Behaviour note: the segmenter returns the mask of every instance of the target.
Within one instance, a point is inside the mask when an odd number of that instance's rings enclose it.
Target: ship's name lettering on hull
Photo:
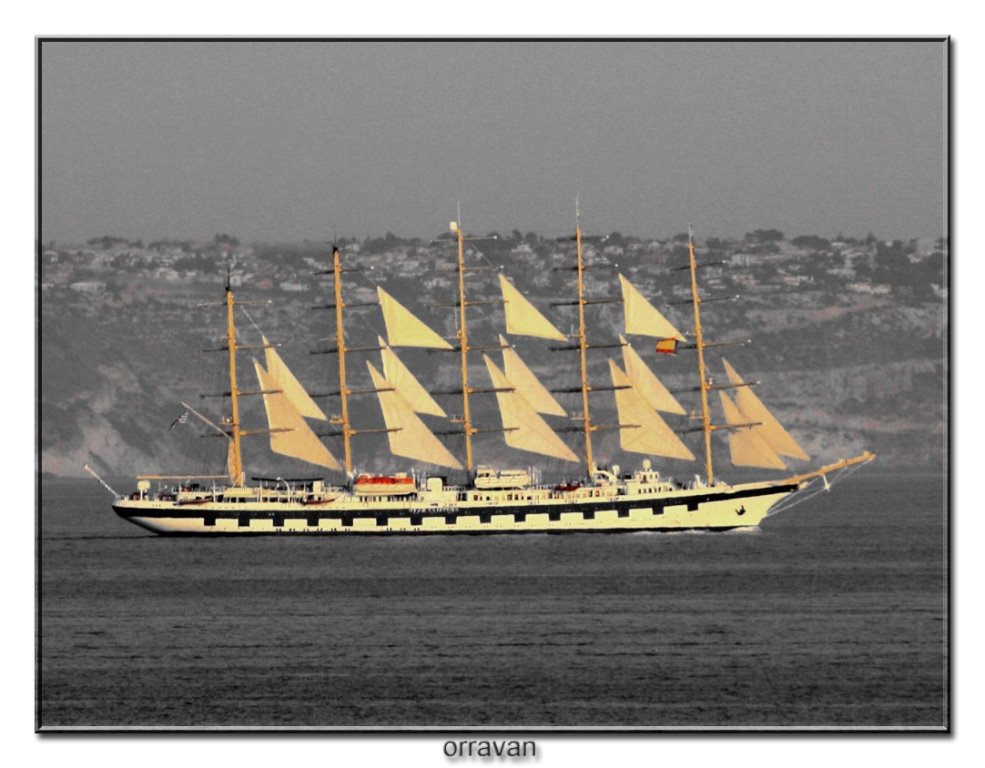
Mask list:
[[[443,751],[445,756],[452,759],[493,757],[530,758],[536,758],[537,754],[536,744],[533,740],[524,741],[508,740],[500,741],[472,740],[466,741],[446,741],[443,746]]]

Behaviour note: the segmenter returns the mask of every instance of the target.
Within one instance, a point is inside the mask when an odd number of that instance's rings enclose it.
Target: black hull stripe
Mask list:
[[[653,533],[703,532],[714,533],[725,532],[745,527],[756,526],[739,526],[707,527],[627,528],[535,530],[498,530],[494,529],[459,531],[450,530],[440,531],[417,529],[354,531],[344,529],[327,531],[315,530],[243,530],[239,532],[184,532],[152,531],[158,535],[167,537],[200,538],[259,536],[277,537],[310,536],[327,536],[347,538],[370,536],[457,536],[525,535],[612,534],[622,534],[648,532]]]

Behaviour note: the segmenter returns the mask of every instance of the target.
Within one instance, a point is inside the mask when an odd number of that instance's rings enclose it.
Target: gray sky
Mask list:
[[[586,232],[670,236],[693,222],[700,236],[737,235],[761,226],[793,234],[876,234],[890,239],[940,235],[943,231],[945,139],[944,44],[908,42],[768,43],[711,42],[448,42],[190,43],[45,43],[41,58],[42,239],[75,242],[104,234],[154,238],[210,237],[219,231],[260,242],[373,235],[433,236],[445,230],[460,199],[466,229],[565,234],[573,224],[574,196],[579,193]]]

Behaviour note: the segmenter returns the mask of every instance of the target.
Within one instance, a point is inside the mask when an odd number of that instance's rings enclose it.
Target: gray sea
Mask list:
[[[758,531],[726,533],[318,538],[171,539],[154,536],[115,517],[108,494],[94,481],[43,481],[39,537],[39,707],[41,728],[65,726],[217,727],[222,726],[426,726],[735,727],[739,726],[940,727],[947,724],[947,567],[944,480],[938,475],[893,478],[863,471],[821,496],[766,521]]]

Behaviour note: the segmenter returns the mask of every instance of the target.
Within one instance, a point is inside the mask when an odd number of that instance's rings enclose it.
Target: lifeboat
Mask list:
[[[477,468],[474,483],[474,487],[478,489],[517,489],[529,487],[533,480],[531,471],[522,469],[510,469],[498,470],[488,466],[481,465]]]
[[[313,506],[331,504],[336,500],[337,496],[322,496],[320,497],[308,497],[301,500],[301,504],[307,506]]]
[[[406,495],[414,492],[416,488],[414,479],[402,473],[394,475],[375,475],[361,474],[354,480],[354,490],[357,495]]]
[[[555,486],[555,491],[564,493],[568,493],[573,492],[581,488],[581,484],[577,482],[565,482]]]

